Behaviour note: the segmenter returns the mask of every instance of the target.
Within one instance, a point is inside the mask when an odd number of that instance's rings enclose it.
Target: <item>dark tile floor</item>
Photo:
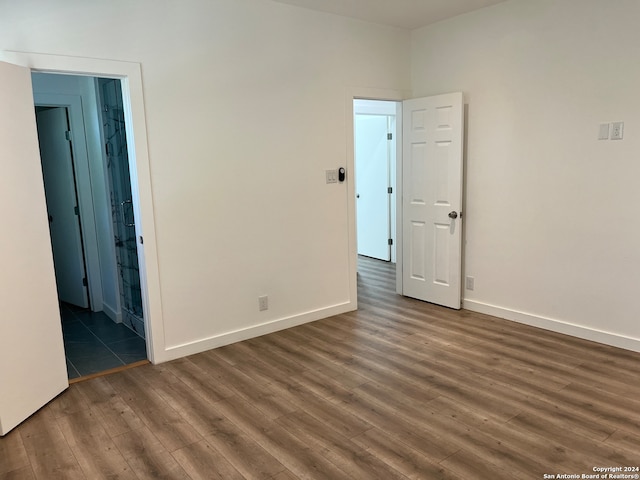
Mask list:
[[[145,340],[123,324],[118,324],[114,322],[102,312],[94,312],[63,303],[61,307],[62,324],[68,375],[70,379],[95,373],[147,359]]]

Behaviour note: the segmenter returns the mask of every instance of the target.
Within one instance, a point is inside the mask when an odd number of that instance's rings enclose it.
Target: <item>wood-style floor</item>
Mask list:
[[[393,292],[393,265],[362,258],[358,284],[360,310],[157,366],[149,365],[78,383],[0,441],[0,479],[30,479],[274,479],[543,479],[545,474],[593,474],[593,467],[640,466],[640,355],[466,311],[457,312],[397,296]]]

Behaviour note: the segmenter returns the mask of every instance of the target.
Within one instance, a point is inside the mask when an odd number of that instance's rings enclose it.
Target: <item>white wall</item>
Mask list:
[[[198,0],[158,2],[152,0],[97,2],[79,0],[0,2],[0,49],[140,62],[142,67],[161,290],[166,359],[208,348],[238,338],[278,327],[269,323],[282,320],[282,326],[354,308],[355,298],[350,297],[347,185],[326,185],[324,170],[345,165],[349,141],[347,122],[353,121],[344,104],[347,92],[362,89],[408,90],[409,84],[409,33],[263,0]],[[269,294],[270,310],[258,313],[257,296]],[[0,251],[3,263],[11,253]]]
[[[640,305],[637,300],[640,282],[640,227],[635,210],[640,203],[640,93],[640,62],[636,59],[640,46],[640,2],[633,0],[600,1],[596,0],[514,0],[412,32],[412,84],[415,97],[463,90],[468,106],[465,219],[466,223],[465,274],[475,277],[475,291],[465,291],[465,307],[640,350]],[[599,123],[625,121],[625,135],[623,141],[597,141]]]
[[[142,66],[164,325],[166,359],[224,343],[227,334],[249,335],[287,324],[352,308],[354,300],[350,295],[347,185],[325,185],[324,170],[346,164],[352,118],[344,102],[349,91],[412,91],[417,96],[463,90],[468,106],[465,274],[475,276],[475,291],[466,291],[464,306],[640,350],[637,295],[640,230],[633,213],[640,200],[637,186],[640,64],[633,57],[640,43],[636,26],[640,5],[636,0],[601,2],[594,0],[513,0],[409,33],[263,0],[112,1],[105,2],[26,0],[19,2],[0,0],[0,49],[140,62]],[[599,122],[625,121],[624,141],[596,141]],[[8,277],[19,259],[2,250],[0,260]],[[257,296],[270,296],[270,310],[258,313]]]

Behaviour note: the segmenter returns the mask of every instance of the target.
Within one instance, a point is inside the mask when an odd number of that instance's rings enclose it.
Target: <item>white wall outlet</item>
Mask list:
[[[263,311],[268,310],[268,295],[258,296],[259,311]]]
[[[600,124],[599,129],[599,134],[598,139],[601,140],[608,140],[609,138],[610,124],[608,123],[603,123],[605,124]]]
[[[335,169],[331,170],[326,170],[326,182],[327,184],[336,183],[338,182],[338,171]]]
[[[624,122],[613,122],[612,125],[611,140],[619,140],[623,139]]]
[[[465,286],[467,290],[473,291],[474,289],[474,283],[475,281],[474,277],[468,276],[466,276],[466,281]]]

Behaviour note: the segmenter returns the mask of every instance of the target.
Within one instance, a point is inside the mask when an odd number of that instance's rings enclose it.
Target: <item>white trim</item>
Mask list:
[[[472,311],[489,315],[548,330],[604,344],[637,352],[640,352],[640,338],[625,337],[617,334],[574,324],[568,322],[510,309],[472,300],[465,300],[463,302],[463,308]]]
[[[166,348],[166,360],[171,360],[206,351],[223,346],[290,328],[307,323],[355,310],[354,309],[351,302],[344,303],[292,316],[274,320],[258,325],[237,330],[178,345]]]
[[[396,269],[396,293],[402,296],[403,292],[403,227],[402,223],[403,217],[403,144],[403,102],[399,101],[396,106],[396,186],[396,217],[395,233]]]
[[[103,313],[116,323],[122,323],[122,316],[121,309],[117,309],[106,303],[103,303]]]
[[[22,52],[0,51],[0,60],[24,66],[36,71],[121,79],[125,114],[127,140],[131,173],[133,201],[137,235],[144,237],[144,245],[138,244],[138,251],[147,347],[147,354],[151,362],[158,363],[168,360],[165,343],[157,249],[151,181],[141,69],[140,63]]]
[[[365,100],[357,98],[359,99],[354,99],[354,112],[357,116],[358,114],[367,115],[397,116],[397,101],[375,100]]]

